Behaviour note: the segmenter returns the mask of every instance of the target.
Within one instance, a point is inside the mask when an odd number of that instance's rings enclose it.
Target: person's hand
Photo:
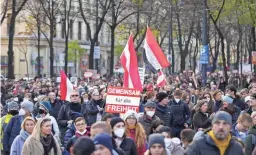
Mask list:
[[[210,115],[210,119],[212,119],[215,114],[215,112]]]
[[[186,123],[184,123],[184,127],[187,128],[188,128],[188,124]]]
[[[203,131],[205,129],[201,128],[198,128],[198,131]]]

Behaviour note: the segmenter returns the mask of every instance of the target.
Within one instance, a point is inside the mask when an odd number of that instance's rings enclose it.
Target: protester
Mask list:
[[[204,100],[206,99],[197,101],[197,106],[196,104],[195,109],[196,113],[193,116],[193,126],[195,131],[202,130],[210,127],[211,125],[211,118],[207,116],[209,116],[208,112],[207,114],[208,108],[208,100]],[[210,116],[212,117],[214,114],[214,113]]]
[[[245,139],[245,155],[251,155],[256,145],[256,122],[255,120],[256,114],[255,110],[251,115],[251,117],[253,120],[253,126],[250,128],[249,129],[247,135]]]
[[[156,108],[156,104],[153,102],[148,101],[144,106],[144,114],[139,117],[139,121],[138,121],[143,127],[145,131],[147,136],[149,136],[150,132],[150,127],[153,121],[157,120],[161,120],[155,115]]]
[[[26,140],[32,133],[36,123],[34,119],[33,118],[29,116],[30,117],[26,117],[22,123],[21,128],[22,128],[19,135],[15,138],[12,144],[11,148],[10,155],[23,155],[21,154],[23,146]]]
[[[207,108],[207,113],[212,114],[214,111],[214,101],[212,95],[208,92],[203,92],[202,95],[202,97],[206,98],[207,102],[208,106],[207,104],[208,110]]]
[[[60,145],[59,147],[58,142],[54,137],[51,130],[52,129],[51,120],[50,118],[41,118],[37,123],[34,130],[33,130],[32,134],[25,142],[22,150],[22,154],[27,155],[61,155]]]
[[[164,121],[165,125],[170,127],[171,126],[170,122],[171,124],[171,117],[170,113],[171,115],[171,110],[168,104],[168,95],[164,92],[159,92],[156,96],[157,103],[156,104],[156,110],[155,115],[160,118],[160,120]]]
[[[50,92],[48,95],[51,106],[51,110],[50,110],[49,114],[55,118],[56,119],[58,118],[58,114],[62,106],[63,105],[61,101],[56,98],[56,94],[54,92]]]
[[[20,134],[21,129],[21,125],[24,119],[27,117],[32,115],[33,107],[33,103],[29,101],[23,101],[21,104],[21,109],[19,111],[19,115],[17,115],[11,118],[10,122],[7,125],[4,131],[3,144],[3,151],[7,154],[9,154],[11,146],[16,136]]]
[[[158,132],[160,128],[164,126],[164,122],[161,120],[157,120],[153,121],[150,127],[150,131],[149,135],[155,133],[157,133]]]
[[[126,155],[137,155],[137,147],[134,141],[130,138],[126,137],[125,131],[126,129],[125,125],[125,121],[122,119],[118,117],[116,117],[112,119],[110,123],[111,125],[112,133],[112,137],[114,138],[116,146],[124,151]]]
[[[149,148],[145,154],[146,155],[167,155],[167,150],[166,152],[164,138],[161,134],[153,134],[149,136],[148,148]]]
[[[230,155],[239,155],[243,154],[243,152],[242,148],[236,141],[232,139],[230,132],[230,131],[232,124],[232,118],[230,114],[221,110],[214,115],[212,122],[212,129],[209,131],[204,135],[189,145],[185,151],[185,155],[211,154]]]
[[[249,104],[250,102],[250,107],[247,109],[243,111],[247,113],[250,115],[251,115],[253,111],[256,111],[256,93],[255,94],[251,94],[250,96],[251,97],[250,100]]]
[[[102,118],[102,121],[104,121],[108,124],[110,125],[110,123],[111,119],[115,117],[114,115],[110,113],[106,113]]]
[[[185,129],[181,131],[180,135],[182,143],[183,148],[186,149],[188,145],[192,142],[195,135],[195,131],[191,129]]]
[[[213,112],[217,112],[222,106],[223,102],[222,101],[222,92],[218,90],[214,92],[213,95],[215,103],[214,106]]]
[[[143,155],[145,153],[146,149],[146,134],[144,129],[140,123],[138,122],[139,118],[138,114],[134,111],[127,111],[124,115],[124,119],[126,126],[127,127],[125,132],[127,137],[129,137],[133,139],[137,146],[138,155]]]
[[[248,133],[249,128],[251,127],[253,122],[252,123],[252,119],[250,115],[246,113],[240,115],[237,121],[237,123],[233,124],[232,129],[232,135],[236,137],[240,140],[244,142],[245,142],[245,139]]]
[[[93,153],[95,150],[95,146],[93,141],[88,137],[82,137],[78,138],[74,144],[73,149],[72,147],[71,155],[94,155]]]
[[[233,99],[233,103],[237,106],[242,110],[245,110],[246,107],[244,101],[236,94],[237,92],[237,90],[235,86],[233,85],[228,85],[226,88],[226,92],[225,90],[226,96],[231,96]]]

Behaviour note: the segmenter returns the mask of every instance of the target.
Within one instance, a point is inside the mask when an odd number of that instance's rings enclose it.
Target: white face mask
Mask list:
[[[153,117],[155,113],[155,111],[146,111],[146,113],[149,117]]]
[[[24,116],[26,114],[25,110],[21,108],[19,111],[19,115]]]
[[[170,146],[172,142],[172,139],[170,138],[166,138],[164,139],[166,146],[166,147]]]
[[[82,132],[81,132],[77,130],[76,132],[81,135],[84,135],[85,134],[87,130],[86,129]]]
[[[114,134],[119,138],[122,138],[124,134],[125,130],[125,128],[121,128],[114,130]]]
[[[175,98],[176,103],[178,103],[180,100],[181,99],[177,99]]]
[[[210,98],[207,98],[208,103],[210,100]]]

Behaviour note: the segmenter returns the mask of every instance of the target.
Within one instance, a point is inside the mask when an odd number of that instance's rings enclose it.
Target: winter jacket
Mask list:
[[[140,117],[138,122],[142,125],[145,131],[147,136],[149,136],[150,132],[151,132],[150,129],[152,122],[156,120],[160,120],[160,118],[155,115],[151,118],[149,117],[145,114]]]
[[[3,143],[4,131],[7,125],[10,121],[13,116],[14,115],[8,114],[4,116],[0,119],[0,124],[1,122],[0,127],[0,141],[1,139],[0,144],[0,149],[3,150]]]
[[[231,132],[232,136],[238,137],[236,138],[243,140],[241,141],[245,142],[245,139],[248,134],[247,130],[246,132],[239,132],[236,127],[237,123],[233,124],[232,127]]]
[[[22,150],[22,155],[44,155],[44,149],[42,143],[34,138],[35,137],[30,136],[25,142]],[[57,154],[54,153],[54,148],[52,148],[49,154],[50,155],[61,155],[61,151],[59,145],[58,146],[58,141],[54,138],[57,148]]]
[[[171,123],[170,123],[172,127],[178,128],[182,128],[184,127],[184,123],[186,123],[189,119],[191,115],[191,113],[187,104],[186,104],[182,101],[181,100],[177,103],[175,100],[171,100],[169,103],[170,107],[171,119],[170,118]]]
[[[169,146],[166,146],[166,150],[172,155],[184,155],[184,148],[179,144],[172,142],[171,143]]]
[[[136,129],[128,129],[129,131],[129,135],[126,136],[130,138],[131,138],[131,140],[132,138],[135,143],[136,143]],[[145,142],[143,146],[137,147],[137,149],[138,155],[144,155],[144,154],[146,151],[146,140],[145,138]]]
[[[212,139],[208,134],[204,134],[204,135],[195,140],[187,147],[185,151],[185,155],[220,155],[220,153],[219,149],[216,145]],[[225,155],[243,155],[243,151],[241,146],[233,139],[231,139],[228,147],[225,152]]]
[[[232,124],[236,123],[239,116],[241,112],[241,110],[238,106],[234,106],[235,108],[235,112],[236,113],[232,114]]]
[[[97,121],[97,114],[100,113],[99,108],[98,110],[97,104],[95,100],[91,100],[87,105],[86,103],[86,112],[87,122],[88,120],[87,124],[90,125],[91,125]]]
[[[11,147],[10,155],[23,155],[21,154],[23,146],[26,140],[26,139],[31,135],[23,130],[19,133],[21,134],[19,135],[15,138]]]
[[[4,132],[3,145],[3,150],[6,152],[10,152],[10,149],[13,142],[17,135],[19,135],[21,130],[21,125],[24,119],[23,116],[19,115],[15,115],[17,116],[12,117],[10,121],[6,127]]]
[[[87,131],[82,135],[78,134],[80,133],[74,133],[76,134],[72,136],[68,141],[66,146],[66,150],[69,152],[70,152],[70,148],[73,147],[74,144],[76,140],[80,137],[84,136],[88,136],[89,137],[90,136],[89,131]]]
[[[236,97],[235,99],[234,97],[233,104],[234,104],[240,108],[240,110],[245,110],[246,106],[246,104],[243,99],[239,98],[241,97]]]
[[[138,155],[137,150],[137,148],[135,142],[130,138],[124,138],[121,144],[120,143],[120,147],[125,153],[125,155]]]
[[[200,112],[196,112],[193,116],[193,123],[194,129],[196,132],[199,128],[203,128],[203,129],[207,128],[211,126],[211,122],[210,118],[208,118],[207,114],[203,113],[199,111]]]
[[[219,111],[219,110],[222,106],[222,101],[221,100],[219,101],[215,100],[215,102],[213,112],[215,112]]]
[[[253,151],[252,155],[256,155],[256,146]]]
[[[166,127],[167,126],[171,127],[171,110],[169,106],[167,106],[169,105],[163,106],[158,103],[156,105],[155,117],[156,115],[159,119],[160,117],[160,120],[164,121]]]
[[[63,104],[62,101],[61,101],[57,99],[55,99],[54,103],[51,103],[50,99],[49,102],[50,100],[51,108],[50,112],[49,112],[51,116],[53,116],[56,120],[58,118],[58,114]]]
[[[254,149],[256,145],[255,144],[256,144],[255,142],[253,142],[253,138],[254,139],[256,140],[256,125],[253,126],[249,129],[248,134],[245,139],[245,155],[251,155],[253,151],[253,149]],[[255,143],[254,145],[253,143],[254,143]]]

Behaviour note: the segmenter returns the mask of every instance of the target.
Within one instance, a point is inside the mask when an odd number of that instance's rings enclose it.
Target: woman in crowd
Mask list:
[[[196,131],[200,130],[205,129],[211,126],[211,121],[209,117],[208,118],[209,114],[207,113],[208,107],[208,100],[202,99],[204,100],[201,100],[197,101],[197,105],[195,107],[195,114],[193,116],[193,126],[195,131]],[[213,116],[213,115],[214,114],[210,115]]]
[[[124,119],[126,126],[126,130],[125,132],[127,136],[128,137],[132,138],[136,144],[137,145],[138,155],[144,155],[144,154],[146,150],[146,134],[144,129],[140,123],[138,123],[139,116],[138,115],[135,111],[127,111],[124,115]]]
[[[26,117],[23,122],[21,126],[22,130],[21,128],[20,135],[17,136],[14,140],[12,144],[11,149],[10,155],[21,155],[21,152],[24,144],[27,138],[32,134],[34,127],[36,123],[34,119],[31,117]]]
[[[33,131],[31,136],[25,141],[22,151],[22,155],[61,155],[61,151],[57,141],[53,135],[52,134],[52,126],[51,119],[49,118],[41,118],[37,123],[34,130]]]
[[[148,148],[149,148],[145,154],[146,155],[167,155],[167,152],[165,148],[165,144],[164,137],[160,134],[153,134],[149,136]]]
[[[190,110],[191,112],[192,110],[194,106],[194,105],[191,101],[191,95],[188,93],[183,93],[182,98],[183,101],[185,101],[183,102],[187,104]]]
[[[110,122],[111,127],[112,131],[112,136],[114,140],[115,145],[119,148],[120,148],[124,151],[126,155],[137,155],[137,148],[135,142],[130,138],[126,137],[125,131],[126,129],[124,120],[118,117],[114,117]]]
[[[233,99],[229,96],[225,96],[222,98],[223,104],[220,110],[222,110],[228,112],[232,117],[232,124],[236,123],[237,120],[239,116],[241,111],[239,107],[238,107],[234,104],[233,103]]]
[[[215,102],[213,111],[216,112],[221,108],[223,103],[222,100],[222,92],[218,90],[213,93],[214,100]]]
[[[211,114],[214,112],[214,104],[215,106],[214,101],[212,95],[208,92],[204,92],[202,93],[202,97],[203,97],[207,99],[208,107],[207,111],[210,115]]]
[[[164,126],[164,122],[161,120],[156,120],[152,122],[150,129],[150,134],[157,133],[157,132],[160,128]]]

